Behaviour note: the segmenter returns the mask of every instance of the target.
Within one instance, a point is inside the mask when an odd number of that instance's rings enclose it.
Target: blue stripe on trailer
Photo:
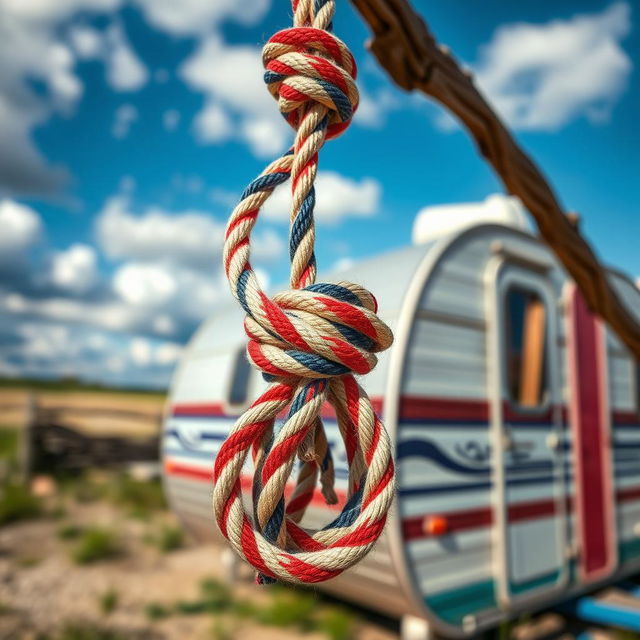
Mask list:
[[[638,601],[639,607],[635,609],[621,605],[604,602],[593,597],[583,597],[577,599],[558,608],[560,612],[570,615],[581,620],[601,625],[612,626],[627,630],[640,632],[640,600]]]

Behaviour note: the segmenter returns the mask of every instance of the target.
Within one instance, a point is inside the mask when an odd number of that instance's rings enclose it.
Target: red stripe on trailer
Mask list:
[[[430,519],[437,519],[447,524],[442,535],[480,529],[490,527],[493,523],[493,515],[490,506],[476,509],[454,512],[443,512],[413,516],[403,520],[402,525],[404,537],[406,541],[434,537],[438,537],[428,532]],[[543,500],[510,504],[508,512],[508,522],[515,523],[551,517],[556,514],[557,504],[554,499]],[[616,498],[619,503],[640,501],[640,487],[632,487],[617,491]],[[567,510],[571,511],[575,500],[571,497],[567,497]]]
[[[575,473],[576,493],[575,501],[577,530],[581,551],[578,562],[579,573],[583,581],[588,582],[606,577],[614,570],[617,562],[617,552],[615,540],[614,498],[610,444],[611,430],[607,388],[607,361],[604,325],[588,309],[576,286],[571,284],[568,291],[568,310],[567,319],[569,382],[571,397],[569,414],[576,465]]]
[[[616,492],[616,498],[618,502],[631,502],[636,500],[640,501],[640,487],[631,487],[629,488],[621,489]]]
[[[433,397],[403,396],[400,402],[400,412],[399,419],[426,420],[468,421],[489,422],[489,408],[487,402],[479,400]],[[235,418],[239,414],[229,414],[222,403],[178,403],[172,407],[171,414],[175,417],[199,416],[204,417],[224,417]],[[551,410],[541,415],[528,416],[513,412],[509,407],[504,406],[504,415],[506,420],[513,423],[524,424],[528,423],[545,424],[551,420]],[[640,427],[640,413],[625,411],[613,411],[612,420],[616,427],[624,427],[629,426]],[[383,409],[383,398],[379,396],[371,398],[375,411],[380,415]],[[330,405],[324,404],[321,417],[335,418],[335,413]],[[566,407],[559,407],[563,415],[563,423],[568,424],[568,413]]]
[[[476,420],[489,422],[489,409],[487,401],[461,399],[429,397],[403,396],[400,403],[400,414],[399,419],[424,419],[463,420]]]

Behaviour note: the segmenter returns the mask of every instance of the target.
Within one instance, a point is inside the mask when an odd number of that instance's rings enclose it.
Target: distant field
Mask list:
[[[105,387],[80,385],[71,381],[48,382],[28,380],[0,379],[0,426],[18,428],[25,424],[30,397],[33,396],[39,408],[54,411],[57,419],[61,424],[96,434],[145,436],[157,433],[166,396],[165,392],[123,389],[110,389]]]

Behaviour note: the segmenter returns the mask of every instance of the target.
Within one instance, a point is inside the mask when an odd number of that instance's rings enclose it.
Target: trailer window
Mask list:
[[[545,305],[541,297],[535,292],[520,288],[512,288],[507,292],[505,313],[506,367],[507,389],[512,404],[525,408],[537,408],[545,403],[548,392],[546,357],[546,340],[547,322]]]
[[[234,359],[228,396],[228,403],[231,405],[243,405],[247,402],[249,381],[251,370],[251,366],[248,360],[244,349],[240,349],[236,354]]]

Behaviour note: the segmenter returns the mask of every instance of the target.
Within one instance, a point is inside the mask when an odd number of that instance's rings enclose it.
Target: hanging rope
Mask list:
[[[258,582],[288,581],[305,584],[331,579],[363,558],[372,548],[383,529],[395,488],[394,469],[389,438],[367,395],[352,375],[369,373],[377,362],[376,354],[392,345],[392,331],[376,316],[377,306],[374,296],[358,285],[342,282],[338,284],[316,283],[314,208],[318,153],[325,142],[347,129],[358,103],[355,60],[345,45],[331,33],[335,0],[293,0],[294,27],[275,34],[264,47],[265,82],[296,135],[292,149],[274,162],[246,188],[227,225],[223,264],[232,290],[246,314],[247,357],[270,383],[267,389],[237,421],[215,459],[213,505],[218,526],[235,550],[258,570]],[[250,262],[250,235],[261,207],[276,186],[292,178],[291,226],[290,231],[291,289],[269,299],[260,288]],[[335,504],[334,467],[320,414],[324,402],[332,404],[345,445],[349,468],[348,499],[338,518],[317,532],[308,531],[298,524],[312,498],[318,478],[327,504]],[[240,472],[251,448],[254,462],[253,518],[245,512],[241,495]],[[294,490],[285,503],[285,489],[296,458],[302,461]],[[285,422],[274,432],[275,418],[286,410]]]

